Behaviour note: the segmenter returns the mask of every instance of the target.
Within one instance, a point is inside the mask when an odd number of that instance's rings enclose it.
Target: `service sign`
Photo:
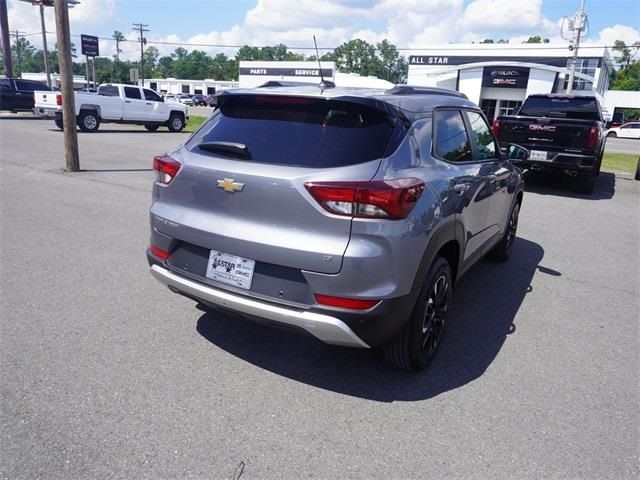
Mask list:
[[[95,57],[99,56],[99,42],[97,36],[86,35],[82,34],[81,37],[81,51],[82,55],[90,56]]]
[[[239,70],[240,75],[257,76],[269,76],[292,77],[315,77],[320,78],[320,68],[300,68],[264,67],[241,67]],[[333,69],[322,68],[322,75],[325,78],[333,78]]]
[[[527,89],[530,68],[525,67],[501,67],[484,67],[483,71],[482,84],[483,87],[513,88]]]

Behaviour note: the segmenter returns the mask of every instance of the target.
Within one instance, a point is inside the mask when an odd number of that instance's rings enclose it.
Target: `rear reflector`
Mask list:
[[[152,254],[158,257],[163,260],[167,260],[169,258],[170,254],[169,252],[161,249],[155,245],[151,244],[150,249]]]
[[[167,186],[177,174],[181,167],[181,164],[168,155],[164,154],[153,158],[153,168],[157,174],[156,182]]]
[[[319,294],[315,294],[315,298],[318,304],[322,305],[355,310],[366,310],[371,308],[378,304],[381,300],[369,300],[353,299],[323,295]]]
[[[309,182],[304,185],[318,203],[330,213],[359,218],[372,218],[401,219],[407,217],[418,201],[424,189],[424,182],[416,178],[404,178],[406,179],[383,180],[355,182]]]

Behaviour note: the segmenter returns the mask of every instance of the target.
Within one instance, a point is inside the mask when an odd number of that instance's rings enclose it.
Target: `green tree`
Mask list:
[[[334,60],[338,69],[343,72],[348,73],[356,73],[364,76],[373,75],[383,70],[382,63],[376,52],[376,47],[361,39],[355,39],[338,46],[334,51]]]
[[[549,43],[550,40],[547,38],[543,38],[537,35],[535,36],[530,36],[527,40],[522,42],[523,43],[533,43],[537,44],[542,43]]]
[[[157,48],[152,46],[148,46],[144,51],[144,78],[153,78],[156,69],[158,65],[158,59],[160,54]]]
[[[122,50],[119,45],[121,41],[122,42],[126,40],[123,33],[117,30],[113,32],[112,38],[115,40],[116,44],[116,50],[115,57],[116,61],[120,61],[119,55],[122,51]]]
[[[375,73],[375,75],[396,84],[405,83],[408,72],[408,64],[405,58],[399,54],[397,48],[386,39],[384,39],[376,45],[377,54],[380,61],[380,65],[381,69]]]

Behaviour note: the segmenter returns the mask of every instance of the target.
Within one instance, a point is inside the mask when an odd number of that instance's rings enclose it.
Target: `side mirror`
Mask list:
[[[509,160],[515,159],[516,160],[525,160],[529,158],[529,150],[528,150],[521,146],[516,144],[508,144],[506,148],[506,155]]]

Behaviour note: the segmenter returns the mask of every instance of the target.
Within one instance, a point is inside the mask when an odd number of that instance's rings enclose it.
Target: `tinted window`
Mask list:
[[[0,79],[0,88],[6,89],[5,88],[11,89],[11,84],[9,79]]]
[[[139,88],[133,87],[124,87],[124,89],[125,97],[135,99],[141,99],[141,96]]]
[[[50,91],[51,89],[45,84],[39,82],[24,80],[15,80],[17,90],[26,91],[32,91],[39,90]]]
[[[100,86],[98,90],[98,94],[100,95],[107,96],[119,96],[118,87],[114,86]]]
[[[162,101],[161,97],[156,93],[151,90],[145,89],[144,90],[145,100],[158,101],[158,102]]]
[[[600,120],[600,117],[597,103],[595,97],[575,97],[571,98],[563,97],[530,97],[525,101],[518,115],[526,116],[568,118],[594,120]]]
[[[254,162],[312,167],[330,167],[352,165],[380,158],[394,149],[405,132],[400,122],[394,125],[393,119],[384,112],[367,106],[342,101],[310,98],[273,96],[237,96],[224,99],[223,104],[187,143],[187,148],[204,153],[196,147],[202,142],[225,141],[245,144]]]
[[[434,113],[435,123],[435,154],[440,158],[454,162],[463,162],[472,160],[471,148],[463,120],[460,112],[456,110],[441,110]]]
[[[470,136],[471,136],[471,140],[475,146],[478,160],[492,159],[497,157],[496,153],[497,151],[496,145],[492,134],[482,115],[476,112],[467,111],[466,113],[471,127]]]

